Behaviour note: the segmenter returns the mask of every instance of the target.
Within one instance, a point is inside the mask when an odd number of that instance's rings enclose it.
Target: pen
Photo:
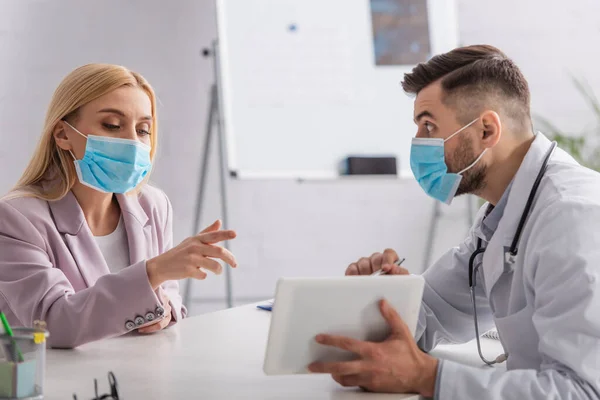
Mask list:
[[[380,269],[371,274],[371,276],[378,276],[386,274],[382,269]],[[394,264],[394,265],[399,266],[407,259],[405,258],[404,258],[397,260]]]
[[[1,321],[6,334],[12,338],[14,335],[5,315],[3,312],[0,312],[0,319]],[[23,356],[15,340],[11,339],[14,353],[16,349],[17,356],[15,357],[14,357],[13,361],[19,362],[23,362],[24,360]]]

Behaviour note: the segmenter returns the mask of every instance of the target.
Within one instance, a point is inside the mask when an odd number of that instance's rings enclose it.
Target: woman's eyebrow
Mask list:
[[[104,108],[106,109],[99,110],[98,113],[109,113],[116,114],[123,117],[126,117],[125,113],[124,113],[120,110],[112,108]],[[152,117],[148,115],[142,117],[141,120],[150,120],[153,118]]]

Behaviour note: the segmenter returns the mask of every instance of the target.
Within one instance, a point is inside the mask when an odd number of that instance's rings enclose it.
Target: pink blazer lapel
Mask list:
[[[58,231],[62,234],[72,256],[87,286],[91,287],[102,276],[110,273],[105,260],[87,224],[82,210],[73,193],[69,192],[63,199],[48,203]],[[152,228],[147,215],[139,203],[137,196],[116,195],[120,206],[124,224],[127,233],[131,265],[150,257],[148,246],[152,243]]]
[[[110,272],[104,258],[100,251],[88,226],[80,206],[73,194],[70,191],[65,197],[57,201],[49,202],[49,206],[58,230],[63,236],[66,244],[87,286],[90,287],[102,276]]]
[[[126,228],[128,240],[130,259],[130,263],[134,264],[150,257],[149,248],[152,242],[152,228],[148,216],[141,206],[136,195],[125,195],[117,194],[116,196],[120,206],[124,224]]]

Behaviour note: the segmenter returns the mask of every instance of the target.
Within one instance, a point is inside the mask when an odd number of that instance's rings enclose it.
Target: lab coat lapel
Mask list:
[[[68,192],[66,196],[59,200],[48,202],[53,217],[58,231],[62,234],[65,242],[87,286],[90,287],[102,276],[109,273],[108,267],[102,254],[94,239],[86,221],[82,210],[77,200],[72,192]]]
[[[152,226],[148,223],[149,219],[146,213],[140,205],[137,195],[125,195],[117,194],[116,196],[120,206],[125,227],[127,233],[129,249],[130,264],[134,264],[149,257],[148,248],[152,242]]]
[[[513,264],[507,262],[505,256],[508,252],[515,236],[518,225],[537,176],[540,171],[545,157],[550,149],[551,143],[542,133],[537,133],[532,144],[515,176],[509,195],[506,207],[497,229],[491,239],[483,259],[484,280],[488,294],[503,273],[511,271],[518,262],[521,251],[517,257],[517,263]],[[519,248],[524,244],[519,243]]]

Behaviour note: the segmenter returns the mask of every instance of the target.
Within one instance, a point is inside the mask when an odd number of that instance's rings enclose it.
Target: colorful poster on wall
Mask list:
[[[381,66],[413,65],[427,60],[430,56],[430,42],[427,6],[427,0],[370,0],[374,41],[375,59],[376,65]]]

